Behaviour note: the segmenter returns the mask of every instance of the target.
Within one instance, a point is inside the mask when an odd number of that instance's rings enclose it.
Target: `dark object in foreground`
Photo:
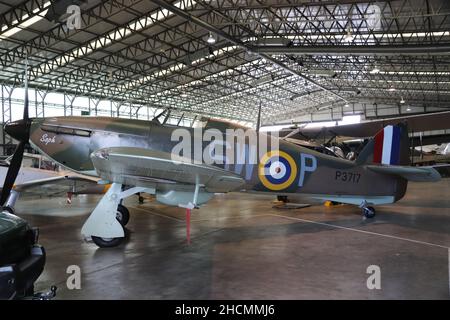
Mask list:
[[[31,228],[25,220],[4,210],[0,214],[0,299],[20,299],[34,294],[34,283],[41,274],[44,268],[46,258],[46,254],[44,248],[37,244],[38,238],[38,228]]]

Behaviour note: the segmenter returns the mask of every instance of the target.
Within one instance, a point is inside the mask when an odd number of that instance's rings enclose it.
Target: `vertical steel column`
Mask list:
[[[73,96],[72,100],[71,98],[70,101],[70,115],[73,116],[73,104],[76,97],[77,96]]]
[[[120,103],[122,102],[117,102],[116,110],[117,114],[117,117],[120,117],[120,109],[122,104]]]
[[[4,86],[5,85],[1,84],[1,97],[2,101],[1,105],[2,111],[2,151],[3,155],[6,155],[6,147],[5,149],[6,140],[4,126],[5,122],[5,118],[4,99]]]
[[[143,106],[138,106],[136,109],[135,115],[136,119],[139,119],[139,111],[142,107]]]
[[[38,91],[39,90],[35,89],[35,116],[38,117]]]
[[[7,85],[3,85],[2,88],[2,110],[3,114],[2,118],[3,124],[4,124],[12,120],[11,98],[13,92],[15,88],[11,87],[9,91]],[[4,155],[8,155],[8,149],[7,147],[12,145],[14,143],[13,142],[12,138],[5,133],[4,129],[2,129],[3,131],[2,130],[3,136],[2,134],[3,151]],[[8,103],[6,109],[5,106],[5,102],[4,91],[7,93],[8,97]]]
[[[36,117],[45,117],[45,99],[48,93],[47,91],[43,92],[42,93],[37,90],[36,91]],[[39,112],[39,108],[38,105],[39,105],[37,101],[37,95],[38,93],[41,98],[41,112]]]
[[[99,115],[98,114],[98,106],[100,102],[100,99],[96,100],[94,100],[94,108],[95,116]]]

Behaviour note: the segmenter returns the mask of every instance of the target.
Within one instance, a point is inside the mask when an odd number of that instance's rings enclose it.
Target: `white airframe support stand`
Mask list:
[[[96,236],[103,238],[119,238],[125,236],[123,227],[116,218],[117,210],[119,204],[121,200],[139,192],[145,192],[153,194],[155,193],[155,189],[140,187],[134,187],[122,192],[122,184],[118,183],[112,183],[110,188],[97,205],[83,226],[81,232],[86,237]]]
[[[197,174],[196,179],[196,181],[194,193],[192,202],[190,202],[187,204],[179,204],[179,207],[185,208],[186,210],[186,233],[187,243],[189,246],[191,242],[190,231],[190,224],[191,210],[195,208],[198,208],[197,203],[199,191],[201,186],[199,182],[199,178]]]

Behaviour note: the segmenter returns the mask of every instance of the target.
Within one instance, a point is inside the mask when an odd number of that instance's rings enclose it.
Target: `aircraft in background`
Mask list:
[[[439,145],[431,145],[416,147],[414,149],[412,157],[412,163],[415,165],[428,165],[445,164],[450,163],[450,143],[444,143]]]
[[[367,142],[367,138],[370,138],[387,125],[394,125],[401,122],[407,122],[409,131],[413,133],[428,131],[450,129],[450,111],[415,115],[410,115],[377,120],[353,124],[339,125],[328,127],[305,128],[305,126],[287,128],[280,130],[279,134],[282,139],[324,153],[330,154],[329,150],[338,157],[343,157],[350,160],[354,160]],[[439,144],[450,142],[450,134],[437,134],[429,136],[412,136],[410,142],[412,147]],[[432,163],[432,161],[416,161],[417,157],[413,157],[413,150],[411,150],[411,164]],[[440,160],[446,157],[435,157]]]
[[[450,110],[443,112],[439,112],[416,115],[411,115],[375,120],[366,122],[325,127],[307,128],[303,127],[282,129],[279,133],[281,138],[286,137],[294,138],[302,140],[312,140],[317,142],[322,141],[322,142],[331,141],[336,138],[347,140],[357,138],[367,138],[373,136],[383,128],[388,125],[394,125],[403,122],[407,122],[409,131],[412,132],[422,132],[426,131],[450,129]],[[450,141],[441,141],[445,143]]]
[[[29,196],[44,196],[49,197],[54,196],[58,196],[62,194],[67,194],[67,203],[70,204],[73,195],[90,194],[102,194],[106,192],[108,185],[98,185],[99,178],[74,173],[73,171],[63,170],[59,170],[59,166],[51,162],[46,160],[40,155],[24,153],[24,157],[32,160],[33,166],[21,166],[14,184],[9,200],[4,206],[7,211],[12,212],[16,201],[20,193]],[[10,158],[0,162],[0,184],[3,185],[10,165]]]

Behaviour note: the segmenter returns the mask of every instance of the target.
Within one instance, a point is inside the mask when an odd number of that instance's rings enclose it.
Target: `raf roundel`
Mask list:
[[[261,159],[259,167],[258,173],[260,180],[265,187],[271,190],[277,191],[285,189],[289,187],[294,181],[297,175],[297,168],[296,164],[294,160],[290,155],[285,152],[281,151],[270,151],[265,154]]]

